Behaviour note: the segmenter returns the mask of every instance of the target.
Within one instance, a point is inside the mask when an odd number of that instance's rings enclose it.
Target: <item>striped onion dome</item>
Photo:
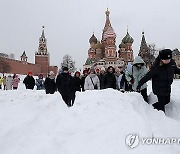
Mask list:
[[[129,43],[133,43],[134,41],[134,39],[130,36],[128,32],[127,33],[125,37],[124,37],[122,41],[124,44]]]

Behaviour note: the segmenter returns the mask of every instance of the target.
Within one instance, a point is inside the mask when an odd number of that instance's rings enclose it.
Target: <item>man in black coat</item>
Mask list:
[[[23,82],[25,85],[26,89],[32,89],[33,91],[35,84],[35,80],[32,75],[32,72],[28,72],[28,74],[25,78]]]
[[[171,85],[173,81],[174,74],[180,74],[180,69],[178,68],[177,67],[175,62],[172,58],[172,51],[169,49],[164,49],[159,52],[159,56],[156,58],[154,66],[151,69],[139,82],[137,89],[141,89],[139,88],[146,82],[151,79],[152,79],[152,86],[153,92],[156,96],[157,94],[158,102],[154,104],[153,103],[154,108],[158,109],[156,110],[161,110],[165,112],[165,105],[169,103],[170,101]]]
[[[72,76],[70,75],[69,74],[68,69],[69,68],[65,67],[63,68],[63,72],[57,76],[56,82],[56,86],[58,90],[62,97],[62,98],[67,105],[69,107],[73,106],[75,99],[75,90]]]
[[[116,78],[114,74],[115,72],[114,68],[111,66],[109,66],[107,70],[107,72],[104,77],[104,87],[107,88],[111,88],[116,89]]]
[[[51,72],[49,73],[47,78],[45,80],[44,84],[46,92],[46,94],[54,94],[56,90],[56,86],[54,72],[53,71],[49,71]]]

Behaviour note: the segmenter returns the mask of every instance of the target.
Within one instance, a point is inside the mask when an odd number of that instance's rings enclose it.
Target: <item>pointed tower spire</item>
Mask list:
[[[39,43],[38,52],[35,54],[40,55],[48,55],[47,48],[46,39],[44,31],[44,26],[42,26],[43,30],[42,31],[41,37],[39,39]]]
[[[147,44],[146,41],[144,34],[144,32],[142,32],[142,37],[141,44],[139,52],[139,54],[137,55],[141,56],[145,63],[148,65],[148,64],[150,61],[151,56],[150,58],[150,52]]]
[[[45,38],[44,29],[46,27],[42,26],[42,28],[43,28],[41,37],[44,38]]]
[[[142,32],[142,37],[140,49],[141,52],[149,50],[148,49],[148,48],[144,34],[144,32]]]
[[[107,27],[111,27],[111,24],[109,16],[110,15],[110,11],[108,9],[108,7],[105,13],[106,15],[106,20],[104,30],[102,31],[105,31],[109,28]]]

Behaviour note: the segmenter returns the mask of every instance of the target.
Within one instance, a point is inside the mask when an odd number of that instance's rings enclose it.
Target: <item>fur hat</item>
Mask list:
[[[169,49],[165,49],[160,51],[159,50],[159,55],[160,59],[164,60],[168,59],[172,59],[172,51]]]
[[[63,67],[63,71],[68,71],[68,67]]]

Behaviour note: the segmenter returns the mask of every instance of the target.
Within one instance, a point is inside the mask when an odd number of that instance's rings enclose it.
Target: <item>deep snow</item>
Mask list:
[[[172,99],[170,104],[167,108],[167,117],[163,112],[155,110],[151,106],[144,102],[140,94],[136,93],[123,93],[110,89],[98,91],[88,91],[81,93],[78,92],[74,106],[72,108],[68,108],[62,100],[60,94],[56,93],[53,95],[46,95],[44,91],[29,90],[25,90],[22,80],[18,91],[0,91],[0,154],[121,154],[139,154],[143,153],[150,154],[180,154],[180,145],[175,144],[171,145],[140,145],[133,149],[129,149],[125,143],[126,136],[132,133],[137,133],[142,137],[180,137],[180,81],[176,80],[173,84],[172,93]],[[151,86],[149,82],[149,93],[151,90]]]

